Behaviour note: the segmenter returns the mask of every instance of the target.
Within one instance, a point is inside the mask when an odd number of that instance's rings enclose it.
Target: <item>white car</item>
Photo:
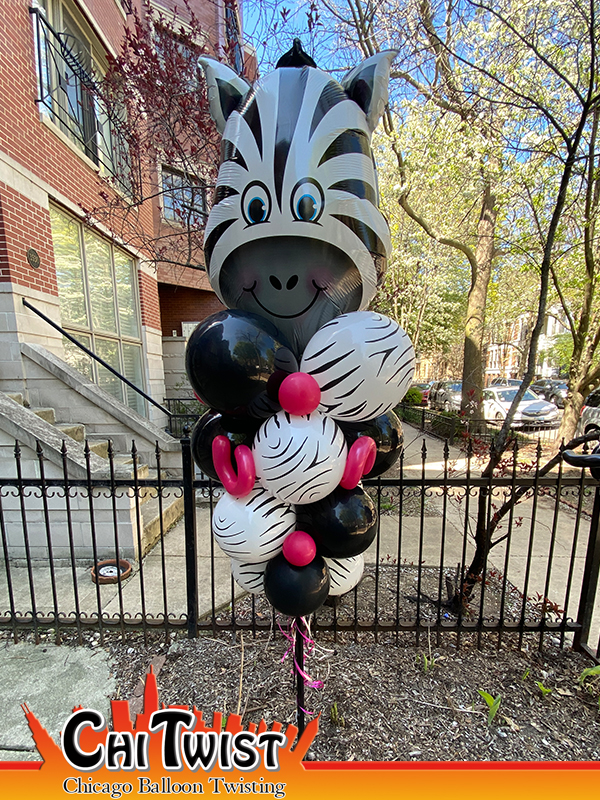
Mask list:
[[[536,426],[549,426],[559,422],[560,413],[554,404],[542,400],[529,388],[525,393],[517,408],[513,423],[516,427],[529,425]],[[509,409],[517,392],[517,388],[507,387],[489,387],[483,391],[483,415],[486,420],[501,422],[505,419]]]
[[[575,435],[578,436],[594,432],[600,432],[600,389],[595,389],[585,398]]]

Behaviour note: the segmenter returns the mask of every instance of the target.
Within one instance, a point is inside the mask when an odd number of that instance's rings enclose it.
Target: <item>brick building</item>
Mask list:
[[[93,93],[93,76],[103,73],[120,48],[125,26],[132,24],[134,10],[144,14],[142,0],[0,0],[0,308],[0,392],[22,395],[26,405],[50,405],[60,394],[63,422],[75,421],[82,392],[73,368],[113,398],[124,418],[128,407],[162,429],[166,417],[71,342],[28,306],[37,309],[159,402],[181,381],[185,335],[190,323],[198,322],[221,306],[208,283],[199,254],[197,266],[178,267],[151,264],[142,251],[120,237],[109,222],[91,224],[82,209],[97,206],[102,176],[114,169],[120,146]],[[191,0],[212,52],[235,49],[243,57],[237,12],[219,0]],[[171,187],[162,199],[144,203],[139,212],[139,221],[150,237],[164,226],[177,227],[176,206],[182,196],[181,175],[167,164],[155,164],[158,180]],[[176,6],[185,25],[185,4],[180,0],[150,0],[153,8],[168,14]]]
[[[514,320],[490,330],[488,342],[486,346],[485,384],[489,385],[493,380],[498,378],[521,379],[526,365],[534,319],[531,314],[521,314]],[[551,307],[546,315],[543,328],[538,345],[538,362],[536,366],[535,378],[557,378],[564,372],[565,366],[558,363],[552,351],[559,338],[568,332],[567,321],[561,308],[555,305]]]

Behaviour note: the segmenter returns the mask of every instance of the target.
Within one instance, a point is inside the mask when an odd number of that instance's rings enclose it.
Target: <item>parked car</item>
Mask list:
[[[444,382],[442,381],[435,381],[431,383],[428,400],[430,408],[435,409],[436,405],[435,406],[437,394],[440,388]]]
[[[521,384],[521,380],[517,379],[503,378],[496,378],[491,381],[490,386],[518,386]]]
[[[422,396],[422,405],[426,406],[428,405],[430,390],[433,382],[426,382],[422,383],[413,383],[410,388],[417,388],[421,392]]]
[[[564,404],[567,394],[568,388],[566,382],[558,379],[540,379],[531,384],[530,388],[540,397],[545,400],[552,403],[560,408],[564,408]]]
[[[593,390],[585,399],[576,431],[576,436],[591,433],[597,431],[600,433],[600,388]]]
[[[446,411],[459,411],[461,406],[462,381],[442,381],[437,388],[433,400],[430,400],[430,406],[436,409]]]
[[[550,426],[557,423],[559,419],[559,412],[556,406],[538,398],[536,394],[528,389],[519,404],[516,411],[513,424],[517,426]],[[483,415],[486,420],[502,422],[505,418],[517,392],[517,387],[490,387],[483,391]]]

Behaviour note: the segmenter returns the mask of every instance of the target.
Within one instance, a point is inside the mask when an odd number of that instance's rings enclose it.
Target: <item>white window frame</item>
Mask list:
[[[87,348],[93,352],[97,352],[96,340],[111,341],[117,344],[119,363],[118,371],[124,376],[124,362],[123,345],[132,345],[139,348],[140,356],[140,370],[141,384],[138,388],[146,392],[145,355],[141,314],[139,275],[137,259],[128,252],[97,231],[85,225],[82,221],[59,206],[52,205],[51,210],[61,215],[77,226],[82,266],[82,277],[87,325],[82,325],[66,320],[61,321],[62,328],[77,339],[84,335],[91,345]],[[110,264],[116,331],[109,331],[94,327],[92,311],[91,292],[86,251],[85,236],[86,231],[103,240],[110,248]],[[132,290],[134,306],[133,310],[139,335],[135,336],[122,332],[117,299],[117,289],[115,265],[115,251],[122,253],[132,264]],[[90,371],[92,381],[100,386],[99,371],[102,367],[94,359],[90,359]],[[143,415],[147,415],[147,402],[142,396],[136,393],[136,404],[133,408]],[[117,399],[129,406],[126,385],[118,380],[121,391]]]
[[[189,225],[196,227],[200,224],[204,226],[208,217],[209,210],[208,199],[208,188],[207,181],[197,176],[186,171],[163,163],[160,168],[160,173],[159,177],[160,181],[159,189],[161,200],[161,216],[163,220],[169,224],[185,227]],[[188,224],[185,220],[185,215],[180,216],[176,214],[170,215],[165,200],[171,191],[165,184],[165,179],[166,175],[177,176],[189,182],[191,188],[196,181],[196,188],[202,191],[202,211],[198,211],[196,217],[192,216]],[[195,209],[197,206],[190,206],[190,209]],[[186,190],[182,186],[181,191]],[[201,223],[197,222],[201,219]]]

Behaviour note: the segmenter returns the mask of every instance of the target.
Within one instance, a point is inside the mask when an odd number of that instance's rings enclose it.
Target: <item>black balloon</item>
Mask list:
[[[330,580],[327,565],[321,556],[317,555],[307,566],[299,567],[291,564],[280,554],[269,562],[266,568],[264,578],[264,589],[266,597],[276,610],[286,615],[300,617],[314,612],[323,604],[329,594]]]
[[[277,367],[276,361],[277,351],[286,346],[274,325],[256,314],[237,310],[226,310],[210,316],[199,325],[189,338],[186,351],[186,368],[189,380],[195,393],[207,405],[222,412],[243,414],[266,391],[268,379]]]
[[[338,426],[342,429],[349,448],[360,436],[369,436],[375,441],[377,448],[377,456],[372,470],[363,477],[368,478],[374,478],[383,474],[393,466],[402,453],[404,438],[401,422],[395,413],[391,410],[386,413],[372,420],[361,422],[347,422],[337,421]]]
[[[211,409],[201,417],[196,423],[191,434],[191,451],[195,462],[202,472],[215,480],[220,480],[214,467],[212,456],[212,442],[216,436],[226,436],[232,444],[232,454],[235,447],[239,445],[244,445],[251,447],[256,432],[262,423],[261,420],[244,417],[234,417]]]
[[[318,554],[326,557],[343,558],[355,556],[365,551],[373,541],[377,532],[377,512],[371,497],[359,486],[349,491],[339,487],[324,499],[312,504],[296,506],[297,517],[296,528],[310,534],[316,542]]]

